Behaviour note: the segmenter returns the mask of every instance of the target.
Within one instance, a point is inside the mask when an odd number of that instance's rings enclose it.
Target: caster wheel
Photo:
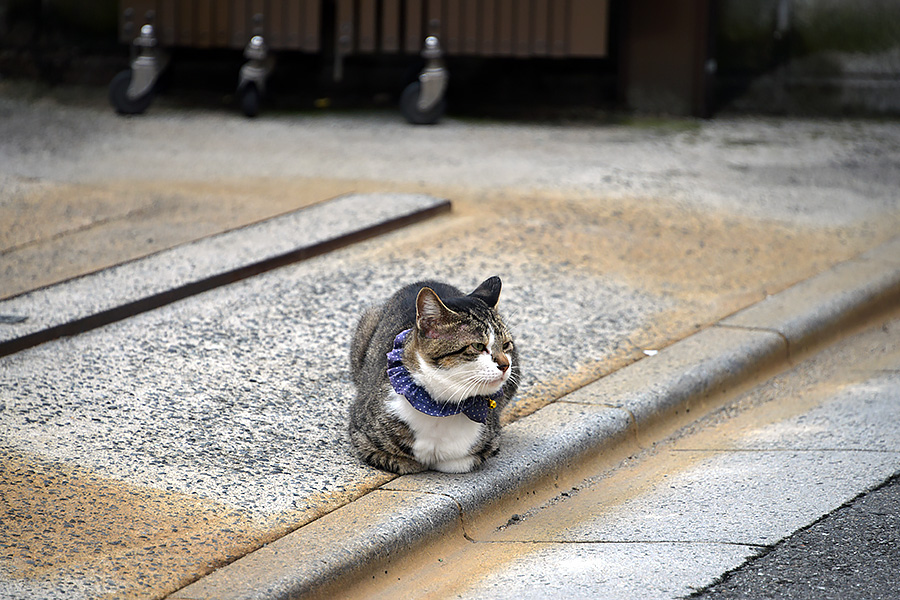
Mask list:
[[[261,99],[261,95],[257,86],[252,83],[247,83],[239,92],[239,100],[240,108],[244,115],[248,117],[255,117],[259,114]]]
[[[109,99],[112,106],[119,114],[127,115],[140,114],[146,111],[154,100],[154,94],[152,89],[143,95],[137,98],[128,98],[127,91],[132,79],[132,74],[131,70],[125,70],[117,74],[112,80],[109,86]]]
[[[421,111],[417,105],[420,94],[420,90],[421,86],[420,82],[416,81],[407,86],[402,93],[400,100],[400,108],[401,112],[408,122],[415,124],[434,124],[442,117],[446,109],[446,102],[443,98],[432,107],[426,111]]]

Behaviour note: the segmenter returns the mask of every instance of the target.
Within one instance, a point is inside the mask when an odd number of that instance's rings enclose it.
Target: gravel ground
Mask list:
[[[0,181],[4,186],[4,201],[39,184],[112,181],[202,181],[254,178],[322,178],[475,189],[548,190],[605,197],[655,197],[795,223],[840,223],[872,217],[897,208],[896,190],[900,184],[900,121],[843,121],[725,118],[710,121],[638,119],[619,125],[588,123],[551,124],[462,121],[448,118],[438,127],[410,127],[396,113],[316,113],[272,114],[252,121],[232,113],[159,107],[136,119],[115,116],[96,90],[61,90],[48,94],[23,91],[12,81],[0,83]]]

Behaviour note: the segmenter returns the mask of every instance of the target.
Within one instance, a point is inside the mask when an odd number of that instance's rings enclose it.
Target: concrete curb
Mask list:
[[[20,322],[0,324],[0,357],[58,338],[94,329],[176,301],[280,267],[317,256],[450,211],[450,201],[420,194],[349,194],[258,223],[186,244],[110,268],[0,301],[0,314],[26,318]]]
[[[526,496],[533,502],[551,498],[575,482],[585,465],[612,464],[639,448],[642,436],[654,439],[689,422],[711,406],[710,399],[753,383],[760,376],[790,365],[792,356],[829,340],[857,322],[900,305],[900,237],[876,249],[781,292],[659,352],[579,390],[505,428],[502,452],[479,472],[457,476],[433,473],[404,476],[186,587],[169,597],[176,600],[297,598],[312,593],[324,593],[368,569],[447,534],[472,536],[475,516],[494,527],[506,521],[504,511]]]

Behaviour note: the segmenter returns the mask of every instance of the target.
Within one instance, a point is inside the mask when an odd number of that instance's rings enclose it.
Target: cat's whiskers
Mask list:
[[[464,380],[460,382],[460,386],[457,391],[460,395],[460,399],[456,399],[457,393],[452,394],[450,401],[459,403],[470,397],[477,395],[478,388],[490,382],[484,378],[484,376],[478,373],[469,373]],[[512,371],[504,384],[513,378],[514,374]]]
[[[459,399],[456,399],[456,392],[451,397],[451,401],[459,403],[472,396],[476,395],[474,392],[478,386],[483,384],[483,379],[476,374],[470,374],[465,381],[461,382],[461,387],[457,390],[460,395]]]
[[[504,310],[505,317],[505,321],[508,322],[514,321],[518,317],[521,312],[520,308],[515,308],[510,310]]]
[[[472,396],[476,395],[476,389],[485,383],[483,377],[476,373],[468,373],[462,381],[459,381],[458,385],[450,397],[449,402],[461,403],[466,399]]]

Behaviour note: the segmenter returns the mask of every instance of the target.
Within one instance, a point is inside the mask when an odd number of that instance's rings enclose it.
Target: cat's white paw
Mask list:
[[[465,473],[471,471],[475,463],[475,457],[471,456],[467,456],[462,458],[442,461],[437,463],[432,466],[434,470],[446,473]]]

